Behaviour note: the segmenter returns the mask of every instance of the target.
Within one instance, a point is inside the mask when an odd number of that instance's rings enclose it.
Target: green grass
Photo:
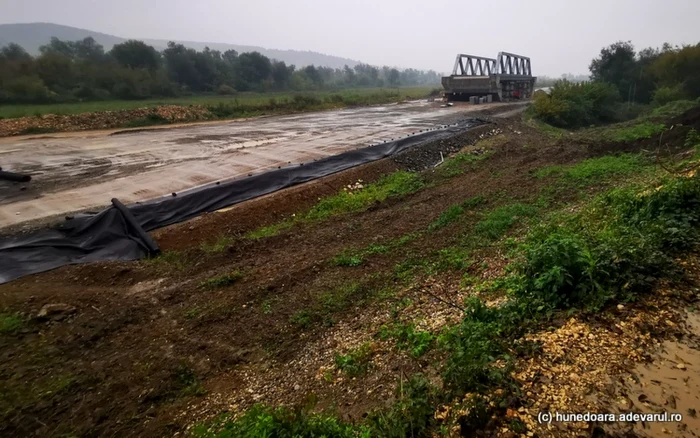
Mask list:
[[[233,272],[221,275],[207,279],[201,282],[200,286],[207,288],[221,288],[226,287],[232,285],[238,281],[244,276],[242,272],[238,271],[233,271]]]
[[[464,208],[460,205],[452,205],[445,211],[432,223],[428,227],[428,231],[435,231],[439,229],[443,228],[452,223],[458,220],[464,212]]]
[[[477,232],[493,240],[497,239],[504,235],[512,226],[526,218],[530,218],[536,215],[539,210],[534,206],[520,203],[516,203],[494,209],[482,220],[477,224],[476,229]]]
[[[653,137],[653,136],[662,132],[666,129],[664,124],[660,123],[643,122],[630,126],[606,128],[603,132],[603,137],[616,142],[629,142]]]
[[[223,235],[225,236],[221,236],[212,242],[204,242],[200,245],[200,249],[205,252],[210,253],[218,253],[223,252],[230,246],[233,241],[233,238]]]
[[[391,196],[400,196],[413,193],[422,188],[424,184],[419,174],[405,171],[398,171],[381,178],[376,183],[370,184],[357,192],[342,191],[335,195],[323,199],[303,217],[308,220],[320,220],[335,215],[363,210],[376,202],[382,202]]]
[[[549,166],[537,170],[535,174],[538,178],[543,178],[551,176],[561,176],[575,183],[581,183],[586,184],[615,176],[621,176],[633,174],[638,172],[647,164],[641,155],[637,154],[621,154],[616,156],[608,155],[597,158],[587,159],[575,165],[563,166],[559,165]]]
[[[295,223],[320,221],[332,216],[353,212],[361,211],[374,204],[385,201],[388,197],[408,195],[421,189],[425,185],[420,175],[416,173],[400,171],[381,177],[377,182],[370,184],[355,192],[343,191],[323,199],[306,212],[285,221],[258,229],[248,233],[247,238],[256,239],[273,236],[292,227]]]
[[[340,314],[355,306],[359,306],[376,299],[386,299],[394,294],[390,284],[383,286],[369,285],[375,280],[375,276],[369,276],[361,282],[355,281],[341,284],[332,287],[315,295],[312,302],[303,309],[296,312],[290,319],[290,323],[301,328],[307,328],[319,323],[330,327],[335,324],[334,316]]]
[[[528,110],[525,120],[527,125],[531,126],[546,134],[551,137],[559,139],[566,135],[569,131],[565,129],[553,126],[547,123],[537,119],[532,116]]]
[[[0,334],[9,334],[13,333],[17,331],[22,327],[23,323],[22,319],[19,314],[9,313],[0,313]]]
[[[255,115],[278,111],[287,106],[291,109],[296,105],[295,96],[305,96],[314,109],[336,108],[346,106],[388,103],[404,99],[418,99],[427,97],[434,87],[408,87],[399,89],[365,88],[297,93],[288,92],[278,93],[240,93],[234,96],[204,95],[173,98],[162,98],[142,100],[118,100],[38,105],[0,105],[0,118],[13,118],[52,114],[64,115],[90,112],[126,110],[147,107],[151,108],[166,105],[199,105],[213,108],[222,107],[235,111],[235,115]],[[137,126],[147,126],[141,123]]]
[[[332,261],[333,265],[339,266],[354,267],[359,266],[364,263],[365,258],[377,254],[385,254],[391,250],[390,246],[371,244],[368,247],[361,251],[354,253],[349,250],[345,250],[340,254],[335,257]]]
[[[528,231],[525,238],[510,242],[512,262],[505,275],[488,284],[489,291],[504,290],[510,299],[500,306],[488,307],[476,296],[465,301],[462,320],[436,336],[416,329],[414,323],[396,323],[380,328],[378,336],[383,339],[395,339],[399,348],[418,358],[432,348],[439,348],[445,359],[439,368],[442,379],[439,391],[424,378],[416,376],[407,381],[400,377],[395,403],[390,407],[374,411],[351,429],[342,429],[352,436],[390,437],[431,436],[435,407],[472,394],[463,405],[467,414],[457,420],[472,430],[481,430],[501,410],[517,407],[519,388],[512,375],[515,358],[526,358],[537,353],[539,346],[522,340],[524,334],[581,311],[597,311],[609,303],[636,299],[651,288],[659,278],[678,276],[677,253],[700,244],[700,177],[666,177],[649,180],[643,185],[629,185],[609,190],[572,212],[569,207],[542,217],[540,223]],[[532,205],[517,203],[496,208],[487,214],[468,238],[473,239],[481,234],[491,239],[500,238],[519,221],[539,215],[539,209]],[[357,349],[336,357],[336,365],[348,374],[359,375],[366,372],[370,360],[368,352]],[[336,292],[321,297],[316,306],[336,311],[354,303],[361,289],[354,283],[336,297]],[[602,175],[613,174],[624,178],[625,172],[609,171],[621,166],[600,161],[582,165],[571,177],[586,180],[599,178],[601,165],[607,169]],[[438,263],[439,253],[407,259],[397,271],[404,272],[413,266]],[[308,421],[296,414],[286,411],[299,436],[313,436]],[[466,248],[456,245],[443,250],[448,260]],[[349,427],[333,416],[325,416],[320,420],[339,427]],[[262,427],[267,424],[268,417],[260,415],[249,424]],[[522,423],[508,422],[501,425],[520,432],[524,431]],[[688,143],[695,143],[700,136],[691,135]],[[306,317],[313,320],[313,311],[306,310]]]
[[[671,117],[679,115],[694,107],[698,106],[700,104],[696,101],[684,100],[680,100],[678,101],[670,102],[666,104],[659,107],[653,109],[649,115],[649,116],[654,117]]]
[[[438,175],[449,178],[457,176],[462,174],[472,167],[474,163],[486,159],[489,154],[483,154],[477,155],[466,152],[459,152],[453,157],[446,160],[442,165],[438,167],[436,171]],[[487,140],[483,140],[482,142],[479,142],[480,145]]]
[[[337,368],[350,377],[356,377],[364,374],[368,371],[374,351],[374,345],[370,342],[366,342],[354,349],[353,349],[346,354],[335,354],[335,364]]]
[[[188,258],[184,253],[177,251],[164,251],[155,257],[151,257],[143,260],[143,263],[161,269],[185,270],[188,265]]]
[[[338,266],[353,267],[360,266],[364,262],[364,258],[360,255],[344,254],[338,254],[333,260],[333,264]]]
[[[268,226],[261,227],[247,234],[247,238],[255,240],[274,236],[294,226],[294,220],[287,220],[282,222]]]
[[[290,323],[297,326],[301,328],[307,328],[311,326],[313,321],[313,318],[310,312],[306,310],[300,310],[293,314],[290,319]]]

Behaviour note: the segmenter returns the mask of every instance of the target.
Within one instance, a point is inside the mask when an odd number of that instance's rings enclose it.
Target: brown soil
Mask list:
[[[174,105],[164,105],[154,108],[141,108],[126,110],[94,112],[68,115],[60,115],[50,114],[39,117],[26,117],[0,120],[0,137],[53,132],[65,132],[112,129],[127,126],[131,123],[152,120],[151,124],[164,123],[178,123],[212,119],[214,115],[207,109],[201,106],[192,105],[187,107]]]
[[[598,153],[572,141],[556,141],[515,120],[499,121],[449,141],[471,150],[490,148],[492,156],[471,166],[464,174],[448,178],[431,167],[435,154],[425,155],[427,187],[413,195],[389,199],[359,213],[346,214],[315,223],[301,223],[273,237],[256,240],[244,238],[246,232],[304,211],[319,199],[361,179],[365,183],[406,166],[404,157],[380,161],[246,203],[153,233],[167,255],[156,260],[127,263],[99,263],[69,267],[0,285],[0,308],[6,313],[19,312],[27,322],[14,334],[0,334],[0,434],[8,436],[171,436],[195,422],[224,410],[238,412],[260,401],[274,405],[300,403],[313,393],[322,407],[333,406],[345,419],[358,420],[370,410],[390,402],[397,379],[420,369],[430,373],[431,355],[417,361],[371,337],[402,297],[412,297],[407,311],[423,316],[427,325],[446,321],[459,313],[413,287],[406,288],[394,268],[398,264],[453,245],[461,229],[448,226],[353,268],[337,266],[331,260],[344,250],[365,248],[423,230],[450,206],[477,195],[485,196],[487,208],[507,201],[535,199],[547,182],[532,175],[537,167],[574,162]],[[364,342],[372,342],[376,358],[370,376],[351,380],[334,371],[332,357]],[[460,274],[425,283],[452,300]],[[236,271],[242,273],[242,279],[222,288],[204,287],[202,281]],[[38,314],[46,304],[66,304],[72,309],[41,319]],[[303,312],[311,310],[330,299],[331,308],[310,316],[307,324],[294,323]],[[222,252],[206,251],[200,245],[215,242],[223,235],[230,239]],[[495,129],[502,132],[485,143],[472,144]],[[499,264],[493,260],[482,275],[493,275]],[[380,298],[387,288],[397,293],[392,299]],[[421,155],[426,149],[416,148],[409,153]],[[500,255],[486,252],[491,261]]]

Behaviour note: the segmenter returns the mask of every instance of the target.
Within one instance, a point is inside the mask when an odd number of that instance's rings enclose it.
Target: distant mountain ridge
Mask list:
[[[48,43],[51,37],[56,37],[62,40],[74,41],[92,37],[108,51],[115,45],[130,39],[141,40],[161,51],[167,46],[168,40],[147,39],[139,38],[124,38],[89,30],[50,23],[16,23],[14,24],[0,24],[0,47],[13,43],[19,44],[32,55],[39,54],[39,47]],[[207,46],[213,50],[225,51],[230,49],[238,51],[239,53],[257,51],[268,57],[301,67],[311,64],[335,68],[341,68],[345,65],[353,67],[361,62],[355,60],[309,51],[269,49],[261,47],[222,43],[199,42],[172,40],[194,49],[201,50]]]

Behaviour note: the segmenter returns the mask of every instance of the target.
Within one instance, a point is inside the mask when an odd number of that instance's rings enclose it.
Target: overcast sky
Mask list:
[[[676,44],[700,42],[700,0],[591,0],[585,1],[555,0],[209,0],[0,0],[0,22],[50,22],[89,29],[122,37],[169,39],[254,45],[270,48],[309,50],[356,59],[372,64],[431,69],[443,72],[451,70],[457,52],[495,57],[500,50],[531,56],[534,74],[558,75],[564,73],[587,74],[590,59],[597,55],[601,47],[619,40],[631,40],[637,48],[661,45],[664,41]]]

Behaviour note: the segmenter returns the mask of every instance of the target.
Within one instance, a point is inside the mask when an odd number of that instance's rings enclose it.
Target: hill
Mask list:
[[[92,37],[108,51],[116,44],[121,43],[129,39],[139,39],[161,50],[167,46],[168,40],[133,38],[125,38],[84,29],[50,23],[17,23],[15,24],[0,24],[0,47],[14,42],[22,46],[31,54],[38,54],[40,46],[45,44],[54,36],[62,40],[74,41],[88,37]],[[231,49],[238,51],[239,53],[257,51],[267,56],[299,67],[311,64],[336,68],[341,68],[345,65],[356,66],[360,61],[309,51],[269,49],[261,47],[221,43],[184,41],[174,40],[188,47],[200,50],[207,46],[215,50],[225,51]]]

